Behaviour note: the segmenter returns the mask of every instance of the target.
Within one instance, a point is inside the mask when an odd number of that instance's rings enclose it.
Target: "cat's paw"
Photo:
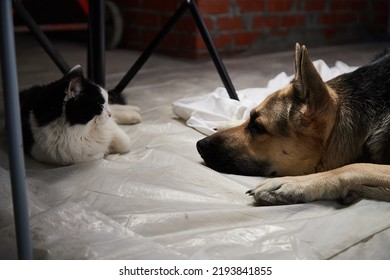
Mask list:
[[[114,104],[116,105],[110,105],[111,110],[113,115],[113,119],[114,119],[116,123],[123,125],[129,125],[138,123],[141,121],[141,117],[139,112],[140,108],[135,106],[129,105],[120,105]]]
[[[109,152],[110,154],[114,153],[118,153],[121,154],[129,152],[130,150],[131,143],[129,138],[127,134],[122,130],[118,127],[118,128],[114,133],[112,140],[109,147]]]

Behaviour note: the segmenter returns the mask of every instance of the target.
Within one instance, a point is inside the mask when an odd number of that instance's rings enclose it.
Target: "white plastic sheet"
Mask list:
[[[122,127],[132,140],[131,152],[124,155],[112,155],[103,160],[64,167],[46,166],[27,158],[27,182],[34,252],[35,258],[52,259],[279,259],[390,258],[390,203],[363,200],[349,207],[345,207],[333,202],[318,202],[296,205],[268,207],[253,207],[251,198],[244,193],[261,182],[262,178],[220,174],[203,165],[195,147],[196,141],[205,136],[186,125],[172,113],[171,102],[149,108],[149,100],[144,100],[145,108],[142,112],[143,121],[140,125]],[[12,214],[11,192],[8,171],[6,145],[2,134],[0,143],[0,258],[16,258],[15,237]],[[168,91],[180,92],[183,82],[178,85],[166,82]],[[144,88],[151,88],[148,80]]]

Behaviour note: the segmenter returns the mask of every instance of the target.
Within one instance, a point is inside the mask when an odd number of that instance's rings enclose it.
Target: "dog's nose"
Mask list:
[[[198,141],[196,146],[199,154],[202,156],[205,152],[207,148],[207,140],[203,139]]]

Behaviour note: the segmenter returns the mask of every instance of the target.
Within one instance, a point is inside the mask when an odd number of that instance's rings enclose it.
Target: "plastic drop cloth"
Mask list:
[[[26,178],[35,258],[44,259],[301,259],[390,258],[390,203],[363,200],[349,207],[345,207],[333,202],[318,202],[296,205],[268,207],[253,207],[251,198],[244,193],[261,182],[262,178],[222,174],[205,167],[196,151],[195,145],[204,135],[186,125],[173,114],[170,101],[142,110],[143,121],[139,125],[122,127],[130,137],[132,142],[131,152],[123,155],[111,155],[103,160],[64,167],[46,166],[26,157],[27,173]],[[0,139],[0,259],[16,258],[15,235],[13,224],[11,195],[7,161],[7,151],[3,133]],[[174,91],[179,97],[182,87],[196,94],[197,81],[186,82],[172,80],[159,84],[161,91]],[[237,111],[237,118],[242,118],[256,101]],[[146,79],[145,85],[136,85],[143,91],[151,88],[150,81]],[[219,102],[215,101],[215,109],[220,109]],[[217,124],[201,125],[212,128]],[[143,104],[149,105],[151,100],[145,100]],[[223,120],[231,121],[222,115]],[[172,76],[177,76],[178,70]]]

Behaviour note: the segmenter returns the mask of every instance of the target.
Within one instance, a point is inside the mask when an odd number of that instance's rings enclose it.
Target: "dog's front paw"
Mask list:
[[[271,205],[277,205],[294,204],[299,203],[308,202],[309,200],[305,195],[303,186],[298,182],[300,181],[295,180],[290,177],[283,177],[281,178],[267,179],[261,185],[254,189],[246,193],[254,197],[255,204],[260,206]]]

